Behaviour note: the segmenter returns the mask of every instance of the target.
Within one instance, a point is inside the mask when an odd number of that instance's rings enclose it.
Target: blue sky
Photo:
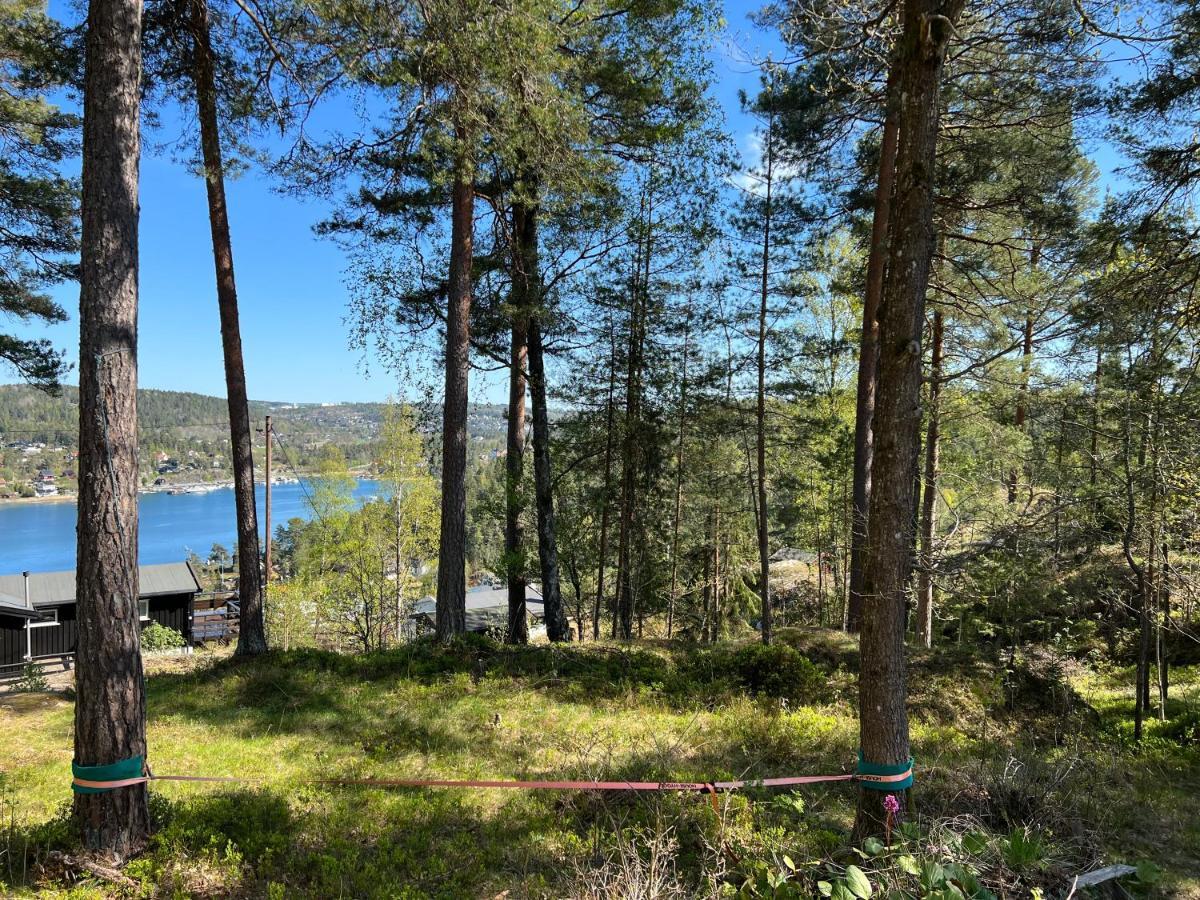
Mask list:
[[[304,402],[377,401],[398,390],[395,382],[377,366],[364,376],[357,351],[349,349],[345,313],[344,254],[335,244],[314,234],[313,226],[329,212],[325,204],[281,195],[272,181],[255,170],[227,183],[249,393],[255,399]],[[165,110],[163,132],[148,136],[141,168],[140,293],[139,334],[140,384],[144,387],[224,395],[223,365],[205,196],[201,179],[166,154],[154,152],[153,143],[170,138],[173,113]],[[726,39],[713,49],[715,95],[725,111],[730,131],[744,149],[751,126],[738,111],[738,89],[753,90],[758,80],[749,66],[735,59],[742,51],[758,58],[774,47],[771,35],[756,31],[746,16],[758,3],[729,0],[726,5]],[[47,336],[75,361],[78,343],[78,286],[62,285],[52,293],[71,314],[71,322],[49,327],[0,322],[0,326],[27,336]],[[500,375],[476,376],[472,397],[478,401],[500,402],[505,395]],[[52,14],[70,16],[64,3],[51,4]],[[0,382],[12,380],[10,372],[0,370]]]

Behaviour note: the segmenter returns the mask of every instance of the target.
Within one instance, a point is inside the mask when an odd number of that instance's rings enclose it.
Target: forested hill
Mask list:
[[[58,398],[24,385],[0,385],[0,438],[7,444],[15,441],[74,444],[78,421],[78,388],[66,385]],[[251,419],[260,421],[270,413],[278,430],[306,440],[320,438],[340,443],[354,443],[372,440],[384,416],[385,403],[298,404],[250,401]],[[186,432],[189,436],[213,440],[228,436],[226,399],[197,393],[142,389],[138,391],[139,426],[144,441],[157,442],[174,431]],[[499,406],[476,404],[471,406],[469,426],[471,436],[486,440],[504,433],[504,410]],[[433,425],[441,418],[438,408],[427,410],[423,419]]]

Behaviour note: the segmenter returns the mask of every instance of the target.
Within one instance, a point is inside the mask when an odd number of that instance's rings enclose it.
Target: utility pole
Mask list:
[[[271,529],[271,515],[272,447],[273,437],[271,415],[266,415],[265,420],[265,427],[264,431],[265,445],[265,558],[264,584],[263,589],[265,607],[272,570],[271,561],[272,534]]]

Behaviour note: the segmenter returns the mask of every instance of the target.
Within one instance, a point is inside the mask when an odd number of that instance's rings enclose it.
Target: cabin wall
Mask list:
[[[26,648],[26,640],[24,628],[24,619],[12,616],[0,615],[0,673],[9,667],[23,665]]]
[[[72,655],[76,652],[78,637],[78,621],[76,607],[74,603],[53,607],[38,608],[44,615],[56,610],[58,619],[57,623],[31,628],[31,644],[34,660]],[[181,633],[190,645],[192,641],[192,613],[194,594],[179,594],[149,598],[149,620],[141,623],[143,628],[154,621]],[[26,642],[25,619],[0,615],[0,674],[24,667],[27,646]]]
[[[194,598],[194,594],[180,594],[149,598],[149,614],[151,620],[173,629],[183,635],[190,646],[192,642],[192,615]],[[143,628],[150,623],[144,621]]]
[[[33,626],[31,641],[33,658],[71,655],[75,653],[78,637],[78,620],[75,604],[38,609],[43,614],[58,611],[58,625]]]

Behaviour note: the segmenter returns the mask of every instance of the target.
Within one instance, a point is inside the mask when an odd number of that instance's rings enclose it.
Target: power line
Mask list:
[[[291,457],[290,451],[283,441],[278,430],[273,425],[267,439],[274,438],[284,455],[285,461],[301,488],[315,516],[321,521],[322,525],[328,527],[327,523],[317,507],[310,493],[304,480],[300,475]]]

